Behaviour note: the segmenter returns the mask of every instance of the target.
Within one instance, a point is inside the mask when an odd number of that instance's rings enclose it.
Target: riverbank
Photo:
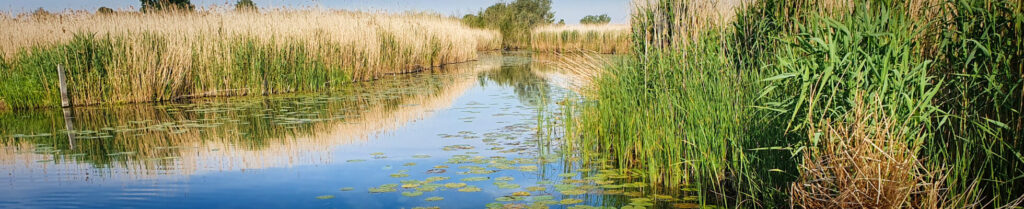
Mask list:
[[[604,24],[600,25],[550,25],[538,27],[532,30],[531,37],[531,49],[537,52],[572,53],[588,52],[592,53],[611,54],[617,54],[628,53],[631,46],[630,27],[627,25]]]
[[[963,208],[1019,205],[1024,191],[1024,158],[1020,158],[1024,145],[1022,75],[1022,11],[1020,1],[967,0],[963,1],[836,1],[826,0],[791,2],[759,1],[743,4],[738,1],[700,2],[665,0],[648,3],[638,1],[632,21],[632,37],[639,37],[630,56],[600,70],[589,91],[591,102],[570,103],[565,109],[568,148],[588,157],[595,152],[616,160],[618,167],[644,170],[650,183],[667,188],[698,186],[703,202],[745,207],[864,208]]]
[[[273,10],[263,13],[211,11],[152,13],[126,13],[104,14],[70,13],[53,16],[30,16],[0,19],[7,30],[0,31],[0,46],[0,109],[21,109],[60,106],[57,78],[57,65],[67,70],[70,100],[76,105],[113,104],[176,100],[195,97],[245,95],[265,95],[292,92],[314,92],[332,90],[351,82],[374,79],[388,74],[412,72],[445,64],[476,60],[478,51],[500,49],[501,37],[496,31],[469,28],[456,19],[433,14],[410,13],[394,14],[319,10]]]

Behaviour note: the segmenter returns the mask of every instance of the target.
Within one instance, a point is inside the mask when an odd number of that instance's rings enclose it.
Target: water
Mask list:
[[[604,162],[581,163],[577,157],[558,152],[558,133],[538,128],[538,123],[551,123],[560,110],[555,102],[574,95],[560,85],[558,69],[520,53],[485,56],[478,61],[453,65],[440,70],[400,76],[355,85],[339,92],[262,97],[196,100],[185,104],[154,104],[75,108],[67,120],[60,109],[0,113],[0,176],[0,208],[413,208],[417,207],[468,208],[500,207],[513,208],[581,208],[586,205],[619,207],[624,205],[694,207],[693,200],[675,192],[671,195],[657,195],[629,171],[612,169]]]

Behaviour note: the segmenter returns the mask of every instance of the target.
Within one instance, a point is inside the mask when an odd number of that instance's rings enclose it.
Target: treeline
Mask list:
[[[140,0],[141,6],[138,12],[151,12],[174,11],[178,12],[185,11],[191,11],[195,10],[195,6],[188,0]],[[252,0],[238,0],[235,4],[235,11],[254,12],[258,12],[258,8]],[[29,14],[36,17],[42,17],[53,16],[54,14],[42,8],[41,7]],[[96,10],[96,14],[111,14],[118,13],[118,11],[108,7],[100,7]]]
[[[503,38],[502,46],[506,49],[519,49],[528,47],[530,43],[530,34],[533,28],[542,25],[549,24],[554,22],[554,14],[551,10],[551,0],[517,0],[510,3],[497,3],[475,14],[468,14],[463,17],[462,21],[469,26],[473,27],[493,29],[499,30]]]

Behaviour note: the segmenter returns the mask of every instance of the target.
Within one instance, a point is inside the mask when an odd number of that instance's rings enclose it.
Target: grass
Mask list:
[[[838,1],[826,0],[788,1],[720,2],[665,0],[636,2],[632,23],[633,53],[604,70],[594,80],[588,94],[593,101],[569,104],[566,111],[568,148],[585,153],[607,153],[622,167],[647,171],[650,183],[665,187],[698,186],[707,202],[750,207],[915,207],[942,208],[1019,206],[1024,190],[1022,124],[1024,69],[1020,61],[1024,21],[1020,1],[962,0],[906,1]]]
[[[288,92],[313,92],[335,89],[349,82],[374,79],[391,74],[416,71],[446,64],[477,59],[477,51],[499,49],[502,41],[497,31],[468,28],[457,19],[418,13],[390,14],[319,10],[276,10],[259,13],[211,11],[196,12],[124,13],[97,15],[82,13],[68,13],[53,17],[25,16],[0,20],[7,30],[0,32],[3,63],[0,67],[0,101],[10,109],[19,109],[57,106],[56,67],[62,64],[68,71],[71,100],[77,105],[163,101],[205,96],[248,95],[265,95]]]
[[[533,30],[531,36],[531,50],[539,52],[592,52],[605,54],[624,53],[628,52],[630,48],[630,37],[628,25],[614,25],[605,24],[601,25],[573,25],[569,26],[561,25],[552,25],[539,27]]]

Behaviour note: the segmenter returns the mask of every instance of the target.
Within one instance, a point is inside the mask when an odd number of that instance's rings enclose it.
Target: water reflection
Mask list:
[[[44,110],[0,113],[0,170],[8,171],[13,175],[37,175],[48,172],[59,172],[61,180],[75,181],[127,177],[134,179],[157,175],[185,176],[204,171],[223,171],[288,166],[300,164],[330,163],[331,147],[366,140],[369,136],[388,131],[429,115],[432,111],[450,106],[452,101],[476,84],[475,72],[496,69],[500,64],[500,57],[488,56],[477,62],[448,66],[435,72],[402,76],[354,85],[341,91],[323,95],[292,95],[258,98],[209,99],[186,104],[140,105],[76,108],[70,121],[76,128],[72,131],[66,131],[64,114],[59,110]]]
[[[558,154],[557,133],[537,129],[542,124],[552,122],[558,105],[547,102],[570,94],[566,89],[553,86],[549,75],[558,71],[528,54],[484,56],[480,61],[451,66],[446,69],[357,84],[338,92],[249,98],[209,99],[177,104],[77,108],[69,120],[74,129],[68,132],[63,111],[57,110],[0,113],[0,171],[7,173],[7,188],[0,187],[0,207],[37,208],[187,208],[198,207],[237,208],[254,206],[285,208],[412,208],[418,206],[438,206],[443,208],[522,207],[543,204],[563,208],[580,205],[653,205],[650,191],[627,171],[615,170],[597,156]],[[593,160],[581,163],[580,156]]]

